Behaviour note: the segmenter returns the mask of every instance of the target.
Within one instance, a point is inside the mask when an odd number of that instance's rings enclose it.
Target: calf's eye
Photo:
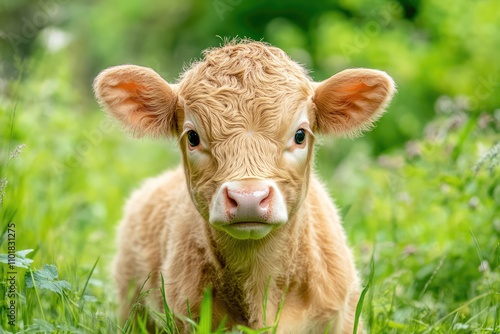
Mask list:
[[[194,130],[191,130],[187,132],[187,139],[191,147],[195,147],[199,145],[200,143],[200,139],[198,135]]]
[[[300,145],[304,143],[306,137],[306,133],[304,129],[298,129],[295,134],[295,135],[294,139],[296,144]]]

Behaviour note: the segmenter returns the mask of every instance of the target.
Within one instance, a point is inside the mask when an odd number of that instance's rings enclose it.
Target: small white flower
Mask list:
[[[469,200],[468,204],[471,209],[477,209],[478,205],[479,207],[480,202],[479,198],[475,196],[474,196]]]
[[[11,152],[10,156],[10,160],[11,159],[17,158],[22,151],[26,146],[26,144],[22,144],[18,146]]]
[[[490,268],[489,264],[487,260],[482,260],[478,269],[481,272],[487,272],[491,269]]]
[[[7,185],[8,184],[8,180],[4,177],[5,178],[0,179],[0,193],[2,193]]]

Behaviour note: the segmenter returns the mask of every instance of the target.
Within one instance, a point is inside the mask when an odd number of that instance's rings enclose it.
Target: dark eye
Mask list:
[[[306,133],[304,129],[298,129],[296,133],[295,134],[295,138],[294,136],[295,143],[299,145],[303,144],[306,138]]]
[[[187,133],[187,139],[191,147],[195,147],[199,145],[200,143],[200,139],[197,133],[193,130],[189,130]]]

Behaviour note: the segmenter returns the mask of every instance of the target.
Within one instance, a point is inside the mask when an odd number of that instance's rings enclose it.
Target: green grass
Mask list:
[[[363,301],[359,308],[365,325],[373,333],[500,333],[500,190],[498,122],[482,128],[474,116],[457,113],[437,116],[429,124],[427,134],[415,139],[407,149],[396,150],[380,157],[371,157],[370,142],[363,140],[350,141],[326,138],[318,151],[317,169],[344,214],[344,223],[364,282]],[[42,56],[38,60],[25,63],[23,79],[9,81],[9,95],[0,96],[0,180],[0,190],[3,200],[0,213],[2,235],[0,254],[8,254],[8,224],[15,223],[16,251],[34,249],[19,255],[19,260],[26,268],[16,267],[16,325],[11,327],[7,320],[9,298],[8,265],[0,265],[0,332],[129,333],[144,332],[144,317],[120,327],[114,314],[117,307],[110,267],[115,249],[115,229],[126,197],[142,180],[178,163],[179,157],[174,142],[129,139],[115,126],[111,126],[91,98],[90,87],[82,90],[66,85],[71,72],[66,56]],[[192,326],[200,333],[211,332],[210,299],[204,295],[201,320]],[[168,313],[157,316],[171,332],[176,332],[173,317]],[[239,332],[258,333],[241,326]]]

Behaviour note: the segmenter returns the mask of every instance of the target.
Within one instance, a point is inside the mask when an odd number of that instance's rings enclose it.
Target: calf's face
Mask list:
[[[204,60],[194,64],[181,77],[178,84],[170,85],[151,69],[130,65],[114,67],[104,71],[95,79],[94,90],[101,105],[136,135],[175,136],[179,140],[188,186],[194,205],[209,224],[237,239],[261,239],[290,220],[305,198],[309,179],[315,134],[322,133],[353,134],[367,128],[380,116],[395,91],[393,80],[385,72],[363,69],[346,70],[320,83],[312,82],[303,68],[291,60],[282,50],[259,43],[246,43],[226,46],[206,52]]]

